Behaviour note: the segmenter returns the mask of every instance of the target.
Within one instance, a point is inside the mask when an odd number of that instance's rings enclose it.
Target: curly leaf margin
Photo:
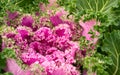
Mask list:
[[[113,63],[110,67],[109,65],[108,71],[110,74],[111,75],[120,75],[120,67],[119,69],[120,65],[120,44],[119,46],[120,42],[120,31],[118,30],[116,31],[111,32],[113,33],[109,33],[105,34],[105,39],[103,41],[103,45],[102,49],[103,51],[108,52],[108,53],[110,56],[112,60]]]

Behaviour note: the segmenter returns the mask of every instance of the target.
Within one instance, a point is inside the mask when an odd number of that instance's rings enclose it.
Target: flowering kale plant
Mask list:
[[[61,0],[55,1],[57,0],[41,0],[39,4],[38,3],[39,11],[35,11],[35,7],[34,9],[30,8],[35,12],[29,13],[30,11],[28,10],[24,11],[26,10],[28,6],[26,5],[22,7],[19,6],[26,3],[23,3],[27,1],[24,1],[24,0],[17,4],[18,8],[20,8],[25,12],[15,11],[11,11],[7,10],[2,23],[3,24],[5,24],[0,27],[0,33],[1,37],[0,44],[1,48],[0,49],[0,75],[118,75],[120,74],[119,70],[119,55],[120,57],[119,51],[120,49],[118,45],[120,41],[120,31],[118,30],[111,33],[106,33],[107,31],[111,32],[109,31],[109,26],[104,26],[104,24],[109,23],[114,23],[112,22],[107,22],[105,17],[106,12],[105,8],[101,8],[101,10],[97,9],[97,2],[100,2],[95,0],[96,6],[96,11],[93,10],[89,11],[94,6],[90,6],[92,1],[88,1],[88,5],[91,7],[89,10],[84,7],[84,11],[83,9],[83,5],[77,4],[74,3],[76,2],[80,3],[81,2],[85,3],[87,0],[81,1],[83,0],[73,0],[69,1],[67,0],[64,2]],[[112,0],[108,0],[108,2],[101,0],[99,1],[103,1],[103,4],[112,2]],[[78,15],[79,10],[86,12]],[[34,5],[35,0],[33,2],[30,0],[31,6]],[[116,29],[112,29],[110,31],[115,30]],[[79,5],[81,8],[78,9]],[[110,73],[111,69],[113,72]],[[107,18],[108,21],[110,19],[108,18]],[[76,6],[72,6],[72,4],[74,5]],[[101,13],[101,12],[105,12],[105,13]],[[47,5],[45,4],[50,3]],[[101,20],[104,19],[105,21]],[[95,14],[92,13],[95,12]],[[100,15],[97,14],[100,13]],[[105,30],[102,29],[105,28]],[[65,8],[67,7],[68,9]],[[116,9],[118,8],[117,6]],[[119,37],[114,37],[117,36]],[[102,40],[103,42],[100,41]]]

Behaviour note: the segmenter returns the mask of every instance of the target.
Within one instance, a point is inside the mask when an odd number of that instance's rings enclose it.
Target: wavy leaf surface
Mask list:
[[[77,0],[77,8],[80,10],[87,10],[87,9],[92,11],[92,10],[97,12],[98,11],[102,12],[106,12],[112,7],[116,7],[117,6],[118,0]]]
[[[108,55],[109,53],[112,60],[113,64],[114,65],[111,65],[108,69],[108,70],[110,74],[111,75],[120,75],[120,31],[112,31],[114,32],[105,34],[105,38],[103,42],[103,45],[102,50],[106,52],[108,52]]]

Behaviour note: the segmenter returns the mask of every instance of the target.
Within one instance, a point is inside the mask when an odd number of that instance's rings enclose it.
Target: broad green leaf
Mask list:
[[[110,55],[111,59],[112,59],[113,65],[111,65],[108,69],[108,73],[109,71],[110,75],[120,75],[120,31],[112,31],[114,32],[105,34],[105,38],[103,42],[103,45],[102,50],[106,52]]]
[[[112,7],[117,7],[118,5],[118,0],[76,0],[76,8],[78,9],[78,13],[77,11],[78,15],[76,15],[76,16],[80,16],[80,18],[78,17],[77,18],[76,20],[78,20],[84,15],[84,21],[89,20],[93,18],[94,18],[103,23],[103,22],[107,22],[108,16],[111,16],[107,14],[110,13]]]
[[[0,55],[0,70],[4,69],[6,66],[6,59],[2,59]]]
[[[77,0],[77,4],[76,4],[78,9],[81,10],[88,10],[95,11],[98,12],[96,11],[102,12],[106,12],[113,7],[116,7],[118,2],[118,0]]]
[[[0,75],[14,75],[12,73],[8,72],[4,73],[0,73]]]

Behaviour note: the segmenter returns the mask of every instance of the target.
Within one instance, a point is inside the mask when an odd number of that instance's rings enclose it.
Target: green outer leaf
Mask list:
[[[107,12],[110,8],[115,7],[117,6],[118,0],[77,0],[77,4],[76,2],[77,7],[80,11],[83,10],[89,10],[99,12],[97,11],[102,12]]]
[[[6,66],[6,59],[2,59],[0,55],[0,70],[5,68]]]
[[[11,73],[7,72],[5,73],[0,73],[0,75],[14,75]]]
[[[108,70],[110,74],[111,75],[120,75],[120,67],[119,69],[120,65],[120,31],[112,31],[114,32],[105,34],[105,38],[103,42],[103,45],[102,50],[108,52],[110,54],[113,64],[114,65],[111,65],[108,69]]]

